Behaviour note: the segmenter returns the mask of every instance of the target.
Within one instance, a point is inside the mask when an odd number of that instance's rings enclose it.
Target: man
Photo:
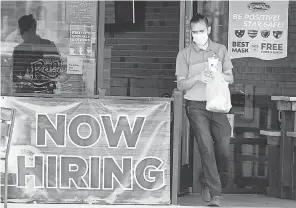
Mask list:
[[[207,62],[208,58],[214,56],[219,58],[219,63],[216,69],[221,72],[224,79],[231,84],[233,83],[233,77],[232,70],[233,66],[225,46],[211,41],[208,36],[211,31],[208,19],[203,14],[195,14],[191,20],[191,31],[193,39],[193,43],[178,53],[176,61],[176,73],[178,90],[186,92],[184,96],[186,102],[187,114],[197,142],[201,157],[202,171],[200,175],[200,181],[202,188],[201,192],[203,200],[207,202],[209,206],[220,206],[220,201],[219,197],[221,194],[222,184],[221,186],[220,176],[227,176],[228,168],[227,166],[228,162],[229,146],[231,131],[231,127],[226,114],[210,112],[206,110],[206,85],[212,77],[210,72],[207,70],[208,66]]]
[[[47,10],[45,6],[38,6],[34,10],[34,5],[33,7],[32,5],[28,7],[31,12],[36,14],[36,19],[38,27],[36,28],[38,35],[44,38],[51,38],[51,40],[56,41],[56,35],[57,37],[56,31],[51,29],[47,27],[47,22],[45,19],[47,14]],[[22,43],[23,41],[20,34],[18,28],[10,33],[6,36],[5,37],[5,42],[18,43]],[[26,13],[25,9],[27,5],[21,5],[15,10],[15,14],[10,18],[15,18],[17,19],[21,17]]]
[[[23,42],[14,48],[13,55],[13,81],[16,87],[16,92],[21,93],[32,93],[36,92],[43,93],[48,93],[53,94],[54,90],[56,87],[56,81],[60,74],[61,69],[61,65],[60,54],[54,43],[49,40],[40,38],[40,36],[36,34],[37,22],[31,14],[29,15],[25,15],[18,20],[19,30]]]

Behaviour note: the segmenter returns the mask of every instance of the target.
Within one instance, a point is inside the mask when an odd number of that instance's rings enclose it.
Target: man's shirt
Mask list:
[[[59,52],[57,48],[54,43],[46,39],[43,39],[38,36],[36,36],[33,43],[22,43],[15,47],[13,53],[13,82],[16,83],[16,92],[30,93],[34,92],[47,93],[52,93],[55,88],[55,82],[51,80],[56,79],[59,75],[61,67],[60,56]]]
[[[216,56],[219,58],[218,67],[221,71],[221,72],[225,73],[230,70],[232,71],[233,66],[227,50],[225,46],[221,44],[213,42],[209,38],[209,44],[206,50],[200,49],[193,43],[178,53],[176,61],[176,71],[175,75],[181,77],[189,78],[192,76],[200,73],[208,67],[208,58],[211,57]],[[206,101],[206,84],[202,82],[198,81],[191,89],[187,90],[184,96],[185,100],[202,101]]]

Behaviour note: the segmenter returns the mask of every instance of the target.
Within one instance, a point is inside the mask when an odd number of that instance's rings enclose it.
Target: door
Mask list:
[[[190,135],[190,128],[188,119],[186,115],[186,109],[184,100],[183,99],[182,114],[182,123],[181,150],[180,184],[178,192],[179,196],[186,194],[191,192],[192,182],[193,175],[192,174],[193,170],[191,153],[190,149],[193,149],[191,144]],[[181,50],[186,47],[191,43],[190,22],[192,15],[193,10],[192,9],[193,1],[180,1],[180,36],[179,49]]]

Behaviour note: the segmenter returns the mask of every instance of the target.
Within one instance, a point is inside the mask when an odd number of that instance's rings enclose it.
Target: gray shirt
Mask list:
[[[227,50],[225,46],[221,44],[213,42],[209,39],[209,44],[207,49],[205,50],[199,48],[193,43],[184,49],[179,52],[176,59],[176,71],[175,75],[180,77],[189,78],[192,76],[200,73],[208,67],[208,57],[213,57],[215,54],[219,59],[218,68],[221,72],[225,73],[230,70],[232,71],[233,66]],[[206,84],[202,82],[197,82],[191,89],[187,90],[184,96],[185,100],[202,101],[206,101]]]

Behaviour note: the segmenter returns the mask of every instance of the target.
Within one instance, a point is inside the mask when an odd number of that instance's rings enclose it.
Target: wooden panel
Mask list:
[[[279,166],[280,150],[279,146],[277,146],[269,145],[268,148],[268,180],[267,195],[271,197],[280,197],[279,184],[279,171],[280,167]]]
[[[176,58],[176,56],[178,52],[176,51],[170,51],[162,52],[160,47],[160,49],[156,50],[157,51],[139,50],[113,50],[112,53],[112,57],[117,57],[115,56],[124,57],[132,56],[137,57],[167,57]],[[171,64],[175,64],[173,61]]]
[[[106,34],[106,38],[110,39],[115,38],[134,39],[150,38],[155,39],[155,38],[160,39],[174,39],[179,37],[179,33],[177,32],[167,33],[155,32],[151,33],[147,32],[140,32],[134,31],[136,32],[117,33],[110,33]],[[161,44],[163,48],[164,47],[170,48],[175,47],[173,48],[177,47],[174,45],[170,46],[170,45]],[[136,47],[131,49],[136,49],[137,44],[136,46],[136,44],[135,44],[132,46]],[[152,45],[149,46],[158,46],[154,44]],[[139,50],[142,45],[138,45],[139,46]],[[112,46],[114,47],[119,46],[117,45]],[[174,20],[175,22],[179,20]],[[122,47],[125,45],[120,45]],[[119,49],[117,48],[116,48],[114,49]]]
[[[120,86],[124,87],[127,87],[128,85],[128,78],[124,78],[116,77],[117,78],[112,78],[111,81],[111,86],[118,87],[122,87]]]
[[[111,44],[109,45],[118,44],[130,44],[134,45],[143,44],[152,44],[156,45],[159,44],[164,45],[168,44],[173,45],[177,45],[175,38],[162,38],[158,37],[154,38],[148,37],[146,38],[109,38],[106,40],[106,44]]]
[[[278,101],[277,104],[277,109],[280,110],[286,110],[287,111],[292,109],[292,103],[287,101]]]
[[[179,12],[179,8],[175,5],[170,6],[172,7],[165,7],[161,8],[161,12],[163,12],[163,14],[175,14]],[[151,14],[158,13],[160,9],[159,6],[158,6],[154,8],[149,6],[149,4],[146,8],[146,13],[149,14],[149,13]]]
[[[151,20],[156,19],[160,19],[160,20],[164,18],[164,14],[158,13],[147,13],[146,16],[146,18]],[[168,20],[175,20],[179,22],[179,16],[173,13],[169,14],[165,14],[165,19]],[[179,30],[175,31],[178,32],[178,31]]]
[[[281,136],[281,132],[280,131],[272,130],[260,130],[260,134],[263,135],[267,136],[280,137]]]
[[[151,88],[141,88],[131,87],[130,90],[130,95],[134,97],[143,97],[143,94],[145,94],[145,96],[152,97],[162,97],[165,93],[172,94],[173,88],[171,90],[167,89]]]
[[[286,131],[293,131],[293,127],[294,127],[293,123],[290,121],[293,121],[293,116],[292,111],[283,111],[282,114],[282,119],[281,132],[282,136],[280,140],[280,170],[281,198],[287,199],[290,198],[291,193],[292,189],[291,185],[292,183],[291,173],[292,171],[291,167],[291,163],[293,159],[293,153],[292,138],[287,136],[286,135]]]
[[[160,78],[165,78],[169,77],[174,78],[176,77],[174,76],[175,72],[172,70],[167,70],[161,69],[163,70],[157,69],[158,70],[150,69],[151,70],[143,69],[138,69],[136,70],[131,68],[121,69],[112,68],[111,72],[111,76],[118,77],[135,77],[140,76],[149,78],[154,77]]]
[[[287,136],[296,138],[296,132],[287,132]],[[295,140],[294,139],[294,141],[295,141]]]
[[[172,80],[154,79],[135,79],[131,78],[130,80],[131,84],[132,87],[145,88],[145,87],[149,88],[166,89],[172,89],[176,88],[176,83]]]
[[[110,94],[113,96],[127,96],[127,88],[125,87],[115,87],[111,86],[110,89]]]
[[[157,70],[161,71],[163,70],[170,71],[174,73],[175,73],[174,69],[174,65],[173,64],[157,63],[130,63],[120,62],[122,63],[116,62],[112,62],[111,66],[112,70],[113,68],[118,69],[122,68],[123,69],[133,69],[134,71],[139,70],[152,70],[156,71]]]
[[[147,26],[146,29],[147,32],[177,32],[179,31],[179,27],[177,26],[165,26],[167,27],[159,26]]]
[[[125,89],[129,88],[130,92],[130,96],[137,96],[135,97],[141,96],[142,98],[143,94],[148,97],[153,96],[160,97],[167,93],[170,95],[175,87],[176,87],[176,83],[175,83],[171,80],[164,80],[159,78],[157,79],[133,78],[118,77],[116,78],[112,78],[111,82],[111,86],[114,87],[124,87]]]
[[[113,57],[112,60],[114,63],[118,62],[129,63],[133,63],[137,62],[145,64],[155,63],[168,64],[174,63],[176,59],[175,57],[139,57],[129,56],[127,57]]]

